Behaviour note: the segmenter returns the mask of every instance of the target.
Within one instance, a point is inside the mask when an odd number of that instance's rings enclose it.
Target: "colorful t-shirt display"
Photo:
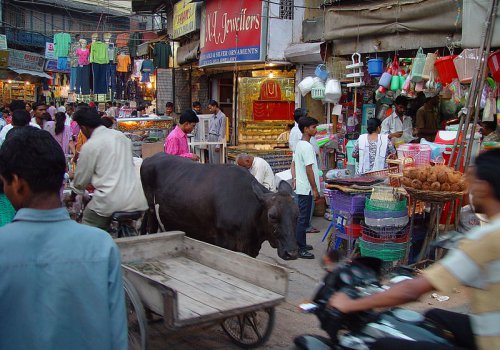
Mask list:
[[[102,64],[107,64],[109,63],[108,52],[108,45],[102,42],[98,41],[92,43],[90,51],[90,61],[91,63]]]
[[[125,55],[121,54],[117,56],[117,72],[128,72],[129,69],[128,68],[131,63],[131,59],[129,55]]]
[[[69,50],[71,42],[71,37],[69,33],[59,33],[54,35],[54,53],[56,57],[56,58],[63,57],[68,57],[69,53]]]
[[[87,65],[89,64],[89,60],[90,50],[86,49],[79,48],[76,50],[76,54],[78,58],[78,65],[82,66],[83,65]]]

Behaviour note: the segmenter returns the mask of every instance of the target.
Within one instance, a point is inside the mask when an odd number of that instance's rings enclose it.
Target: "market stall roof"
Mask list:
[[[324,33],[324,39],[333,41],[335,54],[349,54],[353,52],[373,52],[375,45],[378,51],[404,50],[445,46],[447,36],[453,34],[455,40],[459,40],[462,24],[459,16],[461,9],[456,0],[384,0],[375,2],[369,1],[360,1],[336,4],[327,8],[325,16]]]
[[[310,64],[317,63],[322,63],[324,55],[324,42],[318,42],[314,43],[302,43],[292,44],[286,48],[284,52],[285,58],[289,61],[293,63],[306,63]]]
[[[22,69],[9,67],[9,69],[19,74],[26,74],[34,76],[42,77],[43,78],[52,79],[52,77],[48,74],[44,72],[35,71]]]

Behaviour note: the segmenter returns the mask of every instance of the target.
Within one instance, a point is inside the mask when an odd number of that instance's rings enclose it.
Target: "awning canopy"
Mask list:
[[[45,72],[41,72],[29,70],[22,69],[9,67],[9,69],[19,74],[26,74],[34,76],[36,76],[44,78],[51,79],[52,77],[46,73]]]
[[[285,58],[289,61],[293,63],[304,63],[311,64],[318,63],[318,64],[323,62],[324,52],[324,42],[317,42],[315,43],[304,43],[292,44],[285,49],[284,54]]]
[[[337,4],[326,9],[324,29],[324,39],[333,41],[334,54],[347,54],[355,52],[365,53],[374,52],[374,46],[378,46],[378,51],[407,50],[418,49],[419,47],[430,48],[445,46],[447,36],[454,33],[454,40],[459,40],[461,29],[460,13],[461,9],[459,2],[452,0],[383,0],[379,1],[362,1]]]

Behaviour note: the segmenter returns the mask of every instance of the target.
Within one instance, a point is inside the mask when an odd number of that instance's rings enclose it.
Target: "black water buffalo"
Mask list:
[[[184,158],[163,153],[159,153],[143,161],[141,168],[141,180],[149,207],[142,231],[157,232],[159,225],[162,230],[181,230],[191,237],[235,251],[242,252],[253,257],[257,256],[263,242],[267,239],[273,247],[278,249],[278,255],[284,259],[297,259],[297,247],[295,233],[298,212],[298,208],[293,199],[293,190],[287,182],[281,182],[277,193],[266,190],[246,169],[233,165],[216,165],[200,164]]]

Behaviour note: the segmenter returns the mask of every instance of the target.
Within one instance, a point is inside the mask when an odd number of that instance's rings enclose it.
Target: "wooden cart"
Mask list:
[[[220,323],[223,329],[233,342],[244,348],[252,348],[260,346],[266,342],[270,336],[274,325],[274,307],[285,300],[288,283],[288,276],[285,269],[238,253],[186,237],[183,232],[174,231],[151,235],[118,239],[116,240],[121,252],[129,320],[129,334],[130,348],[143,349],[147,348],[147,320],[145,314],[161,316],[165,327],[172,332],[185,328]]]

